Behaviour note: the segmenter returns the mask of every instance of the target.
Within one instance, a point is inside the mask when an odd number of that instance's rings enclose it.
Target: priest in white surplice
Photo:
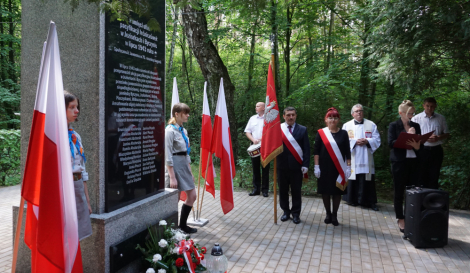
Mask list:
[[[349,182],[347,194],[343,195],[343,200],[350,205],[355,206],[359,204],[365,207],[369,207],[374,210],[379,211],[376,205],[377,201],[375,182],[375,170],[373,154],[379,147],[381,143],[380,136],[376,124],[371,121],[364,118],[363,105],[357,104],[352,107],[351,113],[354,119],[344,124],[342,129],[347,131],[349,136],[351,153],[351,164],[352,170],[349,178]]]

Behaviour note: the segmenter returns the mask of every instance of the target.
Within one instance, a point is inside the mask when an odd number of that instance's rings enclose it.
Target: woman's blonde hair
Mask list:
[[[398,111],[403,113],[408,114],[409,110],[413,108],[415,108],[413,103],[409,100],[405,100],[399,105],[398,110]]]
[[[172,114],[172,116],[168,122],[168,124],[176,124],[175,112],[176,113],[181,113],[181,112],[185,114],[189,114],[190,113],[190,109],[189,106],[184,103],[178,103],[174,105],[171,112]]]

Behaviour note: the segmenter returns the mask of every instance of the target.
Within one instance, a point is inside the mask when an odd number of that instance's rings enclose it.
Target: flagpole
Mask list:
[[[206,185],[205,181],[204,183],[203,192],[201,202],[201,206],[199,211],[198,209],[198,220],[200,219],[200,215],[202,210],[202,207],[204,196]],[[209,151],[208,155],[206,168],[205,179],[207,180],[208,171],[209,167],[210,159],[212,155],[210,151]]]
[[[16,229],[14,245],[13,256],[11,271],[13,273],[16,271],[16,264],[17,260],[18,248],[19,241],[21,230],[23,217],[24,207],[24,197],[22,196],[21,198],[18,215],[17,221],[17,225]]]
[[[195,218],[193,214],[194,220],[198,219],[199,212],[200,206],[199,208],[200,192],[200,181],[202,169],[201,168],[201,159],[199,162],[198,180],[198,184],[197,201],[197,207],[196,212],[197,210],[196,216]],[[202,157],[202,148],[200,148],[200,160]]]

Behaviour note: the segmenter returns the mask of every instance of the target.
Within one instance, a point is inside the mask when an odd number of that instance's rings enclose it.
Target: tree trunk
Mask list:
[[[186,39],[184,36],[181,44],[182,54],[182,67],[183,71],[186,76],[186,80],[188,87],[188,89],[190,96],[191,101],[194,105],[194,100],[191,89],[189,75],[187,66],[186,53]]]
[[[290,43],[292,31],[291,26],[294,10],[293,6],[291,9],[290,5],[287,5],[287,15],[286,17],[287,21],[287,25],[285,34],[285,38],[286,46],[284,52],[284,59],[286,66],[286,71],[285,75],[286,87],[285,95],[286,99],[289,96],[290,88]]]
[[[215,103],[219,88],[221,78],[223,78],[227,109],[230,125],[233,152],[235,161],[237,159],[238,149],[238,140],[237,127],[234,106],[234,98],[235,88],[232,83],[226,67],[219,55],[218,52],[209,36],[208,31],[207,22],[203,8],[199,3],[193,0],[191,5],[189,3],[182,8],[182,23],[184,27],[184,31],[190,48],[194,54],[203,75],[208,84],[208,97],[211,102],[212,113],[214,113],[215,107]],[[192,8],[192,5],[197,5],[199,9]]]
[[[256,20],[254,25],[253,26],[251,36],[250,55],[248,70],[248,81],[247,88],[245,93],[251,92],[250,91],[252,87],[252,83],[254,68],[254,62],[256,43],[256,35],[255,37],[258,21]]]
[[[278,101],[282,101],[282,100],[279,95],[281,94],[280,73],[279,51],[278,42],[278,26],[276,21],[277,13],[277,5],[276,0],[271,0],[271,19],[272,33],[274,37],[274,42],[273,40],[274,45],[272,54],[274,54],[274,69],[275,85],[277,96]]]
[[[368,90],[369,84],[369,75],[370,69],[369,64],[369,60],[368,60],[370,53],[369,54],[368,36],[370,25],[370,21],[367,15],[364,21],[364,27],[363,46],[364,46],[361,66],[361,70],[359,90],[359,95],[358,99],[360,104],[367,106],[369,105],[369,94]]]
[[[332,57],[332,35],[334,23],[334,14],[333,10],[330,10],[330,18],[328,36],[327,54],[326,69],[324,70],[328,71]]]
[[[172,37],[171,44],[169,61],[167,73],[165,74],[170,74],[172,69],[174,56],[174,52],[176,41],[177,32],[178,18],[178,7],[174,6],[173,5],[174,9],[173,8],[174,13],[173,32]]]
[[[2,38],[1,40],[0,38],[0,82],[6,78],[5,73],[6,75],[7,67],[6,62],[4,57],[1,51],[3,51],[5,48],[5,43]],[[0,22],[3,22],[3,3],[4,2],[0,1]],[[0,36],[2,36],[3,38],[4,32],[4,24],[2,23],[0,23]]]
[[[376,96],[377,83],[377,79],[378,78],[374,77],[372,83],[371,82],[370,99],[368,107],[372,110],[370,112],[369,110],[367,117],[368,119],[372,119],[373,112],[372,109],[374,109],[375,98]],[[380,63],[379,62],[375,62],[374,67],[374,72],[378,67]]]
[[[10,62],[9,69],[9,74],[10,78],[13,82],[17,83],[16,73],[14,64],[15,62],[14,58],[13,39],[11,39],[10,38],[9,45],[9,64]],[[10,15],[8,20],[9,24],[9,34],[10,34],[12,38],[14,37],[14,33],[13,14],[13,7],[12,0],[8,0],[9,10]]]

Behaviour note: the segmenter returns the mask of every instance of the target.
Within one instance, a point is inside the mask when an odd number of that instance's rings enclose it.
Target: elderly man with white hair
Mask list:
[[[354,119],[344,124],[342,129],[347,131],[349,136],[351,153],[351,175],[349,179],[348,192],[342,198],[350,205],[355,206],[359,204],[372,209],[378,211],[377,204],[377,199],[375,183],[375,170],[373,154],[379,147],[381,143],[380,135],[374,122],[364,118],[364,112],[362,104],[357,104],[352,107],[351,114]]]

